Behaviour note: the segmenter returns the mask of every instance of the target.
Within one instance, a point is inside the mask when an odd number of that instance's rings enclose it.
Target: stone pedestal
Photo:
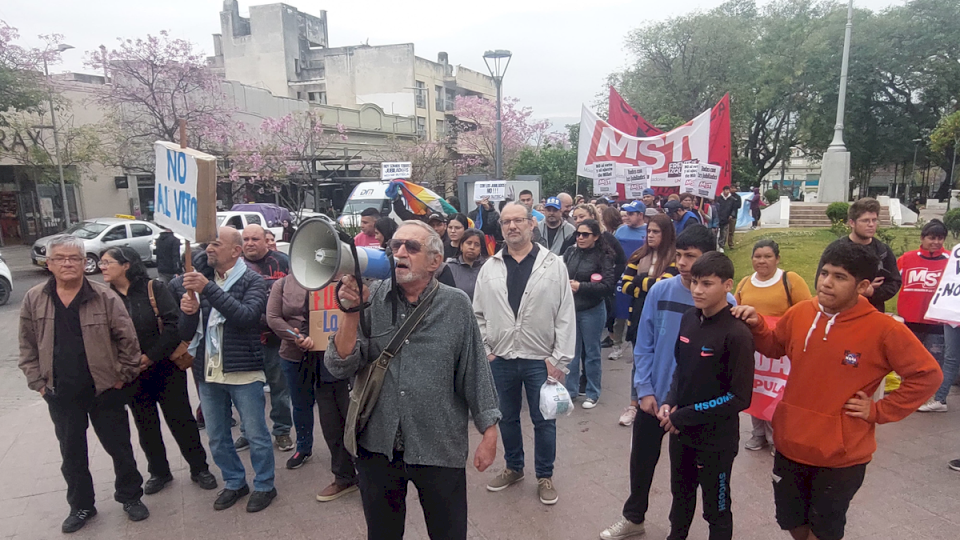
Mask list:
[[[850,152],[828,152],[823,156],[818,193],[818,203],[846,202],[849,196]]]

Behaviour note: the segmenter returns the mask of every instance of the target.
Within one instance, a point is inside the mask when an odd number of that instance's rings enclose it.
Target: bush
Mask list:
[[[955,239],[960,238],[960,208],[956,208],[946,212],[943,217],[943,221],[948,231],[950,231]]]
[[[826,214],[832,223],[845,223],[848,217],[849,203],[843,202],[835,202],[830,204],[829,204],[826,210]]]
[[[764,198],[768,204],[773,204],[779,201],[780,194],[779,190],[774,189],[770,189],[765,191],[763,195]]]
[[[831,226],[829,230],[833,234],[838,238],[841,238],[850,234],[851,230],[849,226],[843,221],[835,221]]]
[[[894,236],[892,232],[892,227],[890,228],[878,228],[874,237],[878,239],[889,246],[894,242]]]

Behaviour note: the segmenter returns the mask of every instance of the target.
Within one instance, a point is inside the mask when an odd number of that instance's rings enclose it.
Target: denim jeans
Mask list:
[[[935,396],[935,400],[945,403],[951,386],[955,382],[960,371],[960,327],[954,328],[949,325],[944,325],[944,332],[943,336],[944,344],[943,362],[942,363],[943,381]]]
[[[250,444],[250,457],[254,472],[254,491],[269,491],[274,488],[275,462],[272,444],[265,418],[265,401],[262,382],[256,382],[244,385],[233,385],[199,382],[199,394],[203,407],[210,448],[214,461],[221,471],[225,488],[237,491],[247,484],[244,466],[237,453],[231,434],[231,403],[237,408],[246,437]]]
[[[263,345],[264,363],[264,370],[267,382],[270,386],[270,399],[271,403],[270,418],[273,425],[272,436],[289,435],[292,425],[291,401],[286,379],[282,367],[282,360],[279,355],[279,344],[275,345]]]
[[[599,399],[601,388],[601,378],[602,370],[600,341],[606,318],[606,311],[605,306],[602,302],[595,307],[581,311],[576,312],[576,352],[573,360],[569,365],[570,372],[566,377],[566,387],[572,399],[579,395],[580,365],[582,356],[586,378],[586,397],[595,401]]]
[[[525,389],[529,411],[534,430],[534,442],[535,470],[537,478],[552,478],[556,452],[556,420],[545,420],[539,410],[540,388],[547,379],[547,369],[544,359],[505,359],[497,357],[490,364],[499,399],[499,404],[502,417],[499,424],[504,450],[504,455],[507,467],[512,471],[524,471],[524,453],[520,417],[522,405],[521,385]]]

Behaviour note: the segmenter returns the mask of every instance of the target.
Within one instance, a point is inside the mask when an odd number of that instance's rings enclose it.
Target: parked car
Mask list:
[[[4,305],[9,301],[12,291],[12,274],[1,254],[0,257],[0,305]]]
[[[114,217],[110,218],[99,218],[82,221],[63,232],[78,237],[84,241],[86,256],[84,271],[87,275],[97,273],[100,254],[108,248],[116,246],[127,246],[136,250],[144,261],[150,263],[155,262],[150,246],[152,241],[158,237],[162,229],[150,222]],[[46,268],[47,264],[47,245],[52,235],[36,240],[31,251],[31,259],[34,264]]]
[[[277,238],[282,237],[282,225],[268,226],[268,222],[260,212],[252,211],[228,211],[226,212],[217,212],[216,217],[217,227],[227,226],[232,227],[242,232],[247,225],[255,224],[273,232]]]

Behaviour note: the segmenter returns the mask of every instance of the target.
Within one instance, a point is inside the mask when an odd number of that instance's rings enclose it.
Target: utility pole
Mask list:
[[[50,51],[45,51],[43,55],[43,62],[45,78],[47,79],[48,99],[51,115],[51,123],[55,146],[55,152],[57,161],[63,206],[62,210],[65,224],[65,229],[71,227],[70,218],[69,207],[60,152],[57,128],[56,125],[56,116],[53,101],[52,83],[50,82],[46,55]],[[61,53],[75,47],[65,44],[58,44],[57,51]]]
[[[495,160],[495,172],[497,180],[503,180],[503,159],[502,136],[502,81],[513,54],[507,50],[493,50],[484,53],[483,58],[494,81],[496,88],[496,137]]]

